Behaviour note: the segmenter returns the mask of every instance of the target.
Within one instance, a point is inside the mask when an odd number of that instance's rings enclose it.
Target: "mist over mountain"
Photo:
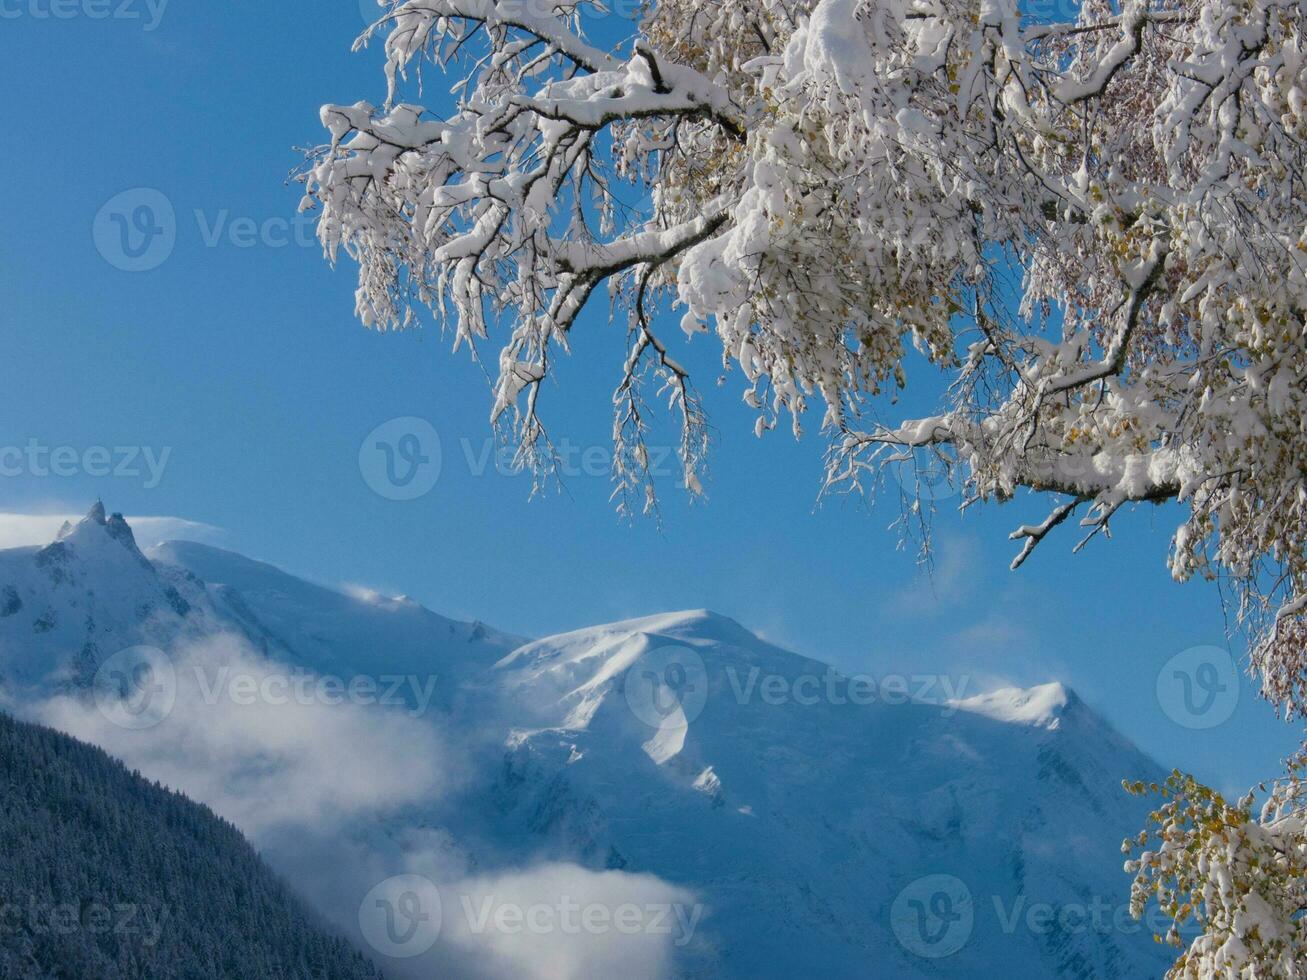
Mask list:
[[[14,709],[93,742],[231,819],[308,901],[395,977],[725,976],[938,977],[1132,977],[1162,973],[1169,957],[1130,916],[1119,843],[1143,825],[1144,809],[1120,789],[1121,778],[1159,779],[1160,769],[1063,684],[976,694],[944,677],[900,687],[841,676],[824,664],[769,644],[732,619],[706,610],[665,613],[532,641],[443,617],[406,598],[339,592],[210,545],[174,541],[142,554],[125,521],[98,508],[49,546],[0,552],[0,693]],[[636,909],[619,928],[615,909]]]

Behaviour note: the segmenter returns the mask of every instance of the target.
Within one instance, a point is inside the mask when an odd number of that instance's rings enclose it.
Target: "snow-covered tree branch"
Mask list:
[[[684,481],[696,493],[706,448],[704,410],[655,313],[675,307],[685,334],[714,333],[762,432],[817,407],[831,443],[827,488],[854,489],[885,462],[921,447],[946,447],[966,501],[1010,498],[1021,488],[1052,494],[1048,518],[1016,529],[1021,561],[1080,509],[1084,534],[1105,533],[1123,505],[1177,500],[1186,509],[1168,560],[1176,577],[1228,576],[1256,637],[1252,661],[1268,696],[1291,715],[1307,706],[1307,222],[1304,9],[1299,0],[1085,0],[1074,23],[1031,24],[1014,0],[667,0],[650,4],[634,37],[609,51],[585,39],[582,13],[601,13],[600,0],[396,0],[362,42],[384,35],[390,93],[385,105],[326,106],[321,114],[332,141],[312,153],[302,178],[329,257],[345,251],[360,265],[357,314],[378,330],[410,326],[425,307],[472,349],[499,335],[492,418],[514,430],[524,464],[550,465],[539,395],[558,353],[568,350],[578,313],[599,287],[628,320],[629,354],[615,369],[614,426],[618,496],[653,502],[642,441],[648,425],[644,383],[651,377],[681,422]],[[913,350],[951,376],[947,399],[929,419],[880,419],[875,395],[906,383]],[[426,59],[454,84],[455,107],[442,114],[400,100],[400,90]]]
[[[1287,775],[1270,787],[1258,788],[1267,795],[1259,813],[1255,811],[1255,792],[1231,805],[1217,792],[1176,771],[1164,785],[1129,784],[1126,788],[1135,795],[1158,794],[1164,801],[1153,815],[1156,828],[1124,843],[1124,852],[1139,855],[1127,861],[1127,870],[1135,874],[1131,905],[1137,917],[1154,900],[1175,923],[1163,939],[1183,951],[1169,973],[1170,978],[1299,977],[1307,967],[1307,824],[1307,802],[1304,798],[1303,770],[1307,765],[1307,753],[1291,759]],[[1184,934],[1199,933],[1186,947]]]

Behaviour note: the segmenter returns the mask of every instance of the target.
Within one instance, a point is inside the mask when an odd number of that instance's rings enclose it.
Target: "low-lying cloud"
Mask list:
[[[218,679],[238,675],[267,690],[262,680],[283,680],[292,670],[256,655],[237,637],[225,636],[206,640],[173,653],[175,702],[165,718],[146,730],[125,729],[88,700],[60,695],[37,709],[38,720],[100,746],[146,774],[206,803],[255,839],[284,825],[303,825],[323,829],[435,797],[447,783],[442,753],[434,727],[401,711],[346,702],[334,704],[318,699],[241,699],[217,694]]]
[[[45,545],[53,541],[64,523],[77,524],[85,514],[37,514],[0,512],[0,549]],[[173,516],[145,516],[127,518],[139,546],[143,551],[167,540],[180,540],[211,541],[223,534],[222,530],[212,525]]]
[[[697,934],[706,913],[693,894],[650,875],[594,870],[566,862],[507,862],[485,840],[470,846],[441,825],[475,776],[469,759],[479,756],[488,732],[454,734],[429,714],[414,714],[410,707],[343,699],[215,696],[215,678],[240,676],[251,690],[282,690],[284,678],[304,671],[269,660],[236,636],[220,636],[168,651],[168,710],[148,727],[133,729],[92,697],[61,695],[27,707],[23,714],[102,747],[139,771],[204,803],[240,827],[275,869],[394,979],[420,980],[439,974],[478,980],[564,980],[603,976],[650,980],[673,975],[677,955],[704,940]]]

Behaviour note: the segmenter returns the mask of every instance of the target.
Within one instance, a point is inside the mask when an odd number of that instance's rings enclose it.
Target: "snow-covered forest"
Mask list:
[[[212,976],[217,969],[227,976],[278,979],[297,973],[348,980],[376,980],[378,972],[345,942],[323,930],[317,919],[263,863],[234,826],[176,792],[146,780],[100,750],[44,727],[17,722],[0,712],[0,976],[15,977],[121,978],[151,976]]]

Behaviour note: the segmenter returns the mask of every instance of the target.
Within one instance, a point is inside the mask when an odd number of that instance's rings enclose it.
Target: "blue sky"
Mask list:
[[[0,0],[0,66],[13,120],[0,174],[10,195],[0,227],[1,447],[65,448],[61,476],[23,460],[0,475],[0,511],[82,511],[100,494],[109,508],[132,514],[175,515],[222,528],[218,543],[320,580],[410,594],[439,611],[533,636],[671,608],[709,607],[731,615],[773,641],[857,673],[950,673],[973,687],[1063,679],[1155,757],[1232,789],[1272,774],[1297,740],[1245,682],[1229,718],[1208,729],[1176,722],[1175,685],[1208,652],[1165,667],[1189,647],[1226,645],[1226,623],[1214,585],[1172,583],[1163,561],[1176,511],[1151,506],[1117,519],[1116,534],[1073,558],[1074,528],[1046,542],[1021,572],[1010,573],[1008,531],[1047,512],[1036,499],[956,515],[944,500],[934,523],[938,562],[932,579],[887,526],[899,513],[896,493],[870,507],[855,499],[817,500],[824,444],[814,431],[798,443],[782,430],[755,440],[737,376],[718,386],[719,355],[705,336],[676,353],[696,371],[717,435],[706,504],[689,505],[670,477],[662,481],[663,524],[619,521],[608,499],[609,406],[625,338],[600,307],[590,309],[544,406],[554,439],[575,448],[575,467],[562,488],[530,500],[529,481],[488,464],[487,379],[436,327],[392,336],[367,332],[352,318],[353,266],[327,267],[285,179],[300,159],[292,147],[320,142],[319,105],[385,97],[378,52],[350,53],[363,22],[356,0],[206,3],[152,0]],[[396,501],[373,491],[360,469],[360,446],[376,427],[401,416],[426,419],[440,438],[440,476],[427,494]],[[163,196],[175,215],[175,242],[165,262],[132,274],[106,261],[116,227],[103,211],[118,195],[143,187]],[[128,462],[114,447],[136,447],[166,461],[155,484],[142,454]],[[937,382],[931,377],[904,396],[907,407],[922,407]],[[105,468],[97,446],[134,475],[91,475]],[[130,224],[137,195],[108,208]]]

